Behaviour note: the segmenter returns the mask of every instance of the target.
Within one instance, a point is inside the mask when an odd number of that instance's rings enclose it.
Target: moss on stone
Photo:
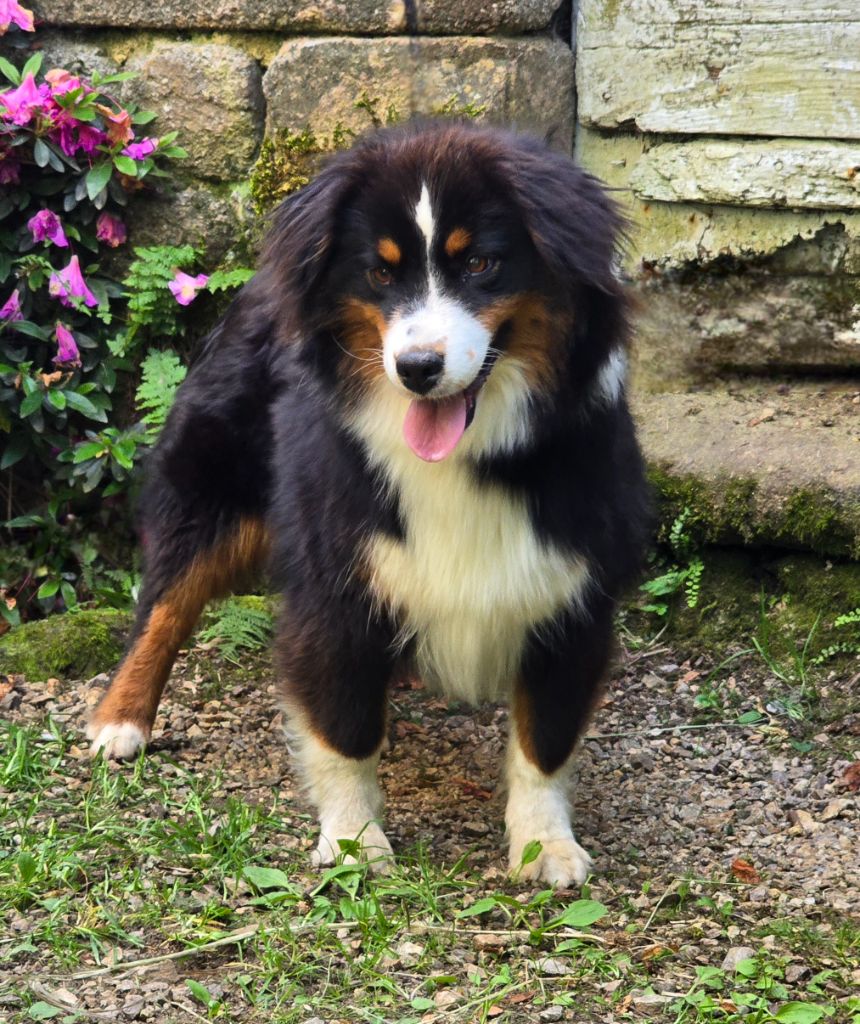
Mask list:
[[[742,648],[751,648],[755,637],[777,661],[789,662],[808,642],[806,656],[809,661],[832,645],[851,639],[844,629],[833,626],[836,618],[860,606],[860,562],[825,560],[813,554],[789,554],[733,548],[707,548],[700,552],[704,565],[696,608],[687,607],[681,595],[677,596],[667,618],[664,636],[698,651],[707,651],[718,660]],[[633,629],[647,632],[655,623],[655,616],[648,618],[631,605],[626,612]]]
[[[250,178],[250,197],[258,214],[266,213],[289,195],[306,185],[317,171],[325,155],[345,146],[350,138],[349,133],[336,129],[330,137],[319,137],[307,126],[299,132],[279,130],[273,136],[264,139]]]
[[[87,678],[113,668],[122,656],[126,636],[131,624],[131,615],[115,610],[83,610],[21,625],[0,639],[0,670],[9,674],[22,674],[29,680],[42,680],[53,677],[74,679]]]
[[[809,488],[794,490],[784,501],[762,496],[756,481],[750,478],[728,478],[708,482],[695,476],[674,475],[653,464],[649,468],[649,478],[657,496],[662,533],[686,507],[690,509],[689,521],[697,538],[704,543],[778,544],[782,546],[806,548],[821,554],[860,557],[860,502],[839,504],[831,492]]]

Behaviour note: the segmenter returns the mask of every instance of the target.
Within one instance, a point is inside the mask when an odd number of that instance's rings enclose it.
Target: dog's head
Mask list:
[[[285,341],[302,346],[302,355],[338,388],[350,413],[369,422],[398,421],[397,439],[425,461],[440,461],[455,451],[476,454],[514,448],[529,436],[542,404],[563,401],[573,405],[618,399],[623,361],[623,303],[612,265],[621,221],[599,185],[566,158],[531,138],[469,125],[442,123],[379,132],[334,159],[309,186],[283,203],[268,242],[265,259],[290,298]]]

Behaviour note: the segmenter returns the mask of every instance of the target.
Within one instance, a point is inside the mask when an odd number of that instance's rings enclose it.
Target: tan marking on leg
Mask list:
[[[401,249],[393,239],[389,237],[382,237],[377,244],[377,250],[381,258],[387,262],[397,266],[402,258]]]
[[[453,257],[466,249],[470,244],[472,240],[471,233],[466,229],[462,227],[457,227],[450,232],[445,242],[444,248],[446,253],[449,257]]]
[[[226,595],[243,574],[262,564],[268,550],[269,538],[264,523],[253,518],[241,521],[233,533],[209,550],[198,555],[191,563],[184,577],[173,584],[153,607],[143,629],[121,664],[107,692],[93,714],[88,730],[89,737],[94,739],[105,725],[131,723],[138,726],[148,740],[163,689],[178,651],[193,629],[208,600]]]

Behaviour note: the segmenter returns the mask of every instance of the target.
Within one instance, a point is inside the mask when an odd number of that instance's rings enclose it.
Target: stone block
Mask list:
[[[205,252],[208,266],[214,266],[238,245],[245,246],[248,237],[255,237],[260,228],[255,219],[250,215],[241,196],[226,189],[213,190],[200,185],[148,195],[138,195],[128,206],[129,243],[136,246],[190,244]]]
[[[578,115],[583,124],[608,128],[632,125],[642,131],[689,134],[721,134],[846,139],[860,139],[860,6],[847,0],[793,3],[771,0],[628,0],[581,0],[577,21],[577,57]]]
[[[264,75],[263,87],[267,102],[267,133],[282,129],[297,131],[309,126],[317,136],[329,136],[339,128],[359,133],[372,126],[373,118],[366,108],[356,105],[363,97],[370,100],[380,119],[403,119],[412,115],[481,108],[488,119],[539,133],[551,132],[559,147],[570,148],[573,116],[573,54],[561,41],[542,38],[509,40],[477,38],[364,39],[338,38],[290,40],[284,44]]]
[[[240,50],[227,45],[159,42],[149,53],[132,56],[125,68],[140,76],[127,84],[124,94],[142,107],[153,110],[159,115],[154,127],[158,136],[174,129],[179,133],[177,143],[187,150],[189,157],[178,165],[183,173],[218,181],[236,180],[244,176],[254,161],[262,137],[264,109],[260,69],[257,62]]]
[[[35,0],[32,5],[38,18],[52,25],[97,26],[161,29],[264,30],[298,33],[307,32],[352,33],[363,35],[381,35],[411,32],[446,34],[521,33],[547,28],[560,0],[493,0],[489,3],[457,0],[315,0],[311,3],[300,0],[130,0]]]

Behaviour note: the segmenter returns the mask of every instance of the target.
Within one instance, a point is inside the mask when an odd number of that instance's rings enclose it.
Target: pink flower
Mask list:
[[[80,363],[80,355],[78,347],[70,330],[63,324],[58,322],[56,325],[55,335],[58,345],[58,353],[53,359],[54,363],[59,364]]]
[[[125,224],[116,216],[104,211],[97,219],[97,229],[96,234],[97,240],[105,242],[111,247],[116,248],[127,240],[127,232]]]
[[[142,160],[147,158],[157,149],[158,143],[158,139],[149,138],[145,138],[139,142],[133,143],[122,150],[122,154],[136,160]]]
[[[187,306],[195,299],[198,291],[206,286],[209,279],[207,275],[200,273],[195,278],[183,272],[177,271],[173,281],[168,284],[170,290],[180,305]]]
[[[70,307],[75,306],[74,299],[82,299],[85,305],[89,307],[99,306],[98,300],[85,284],[80,268],[77,255],[71,257],[70,263],[63,270],[52,273],[49,280],[49,294],[58,299],[63,306]]]
[[[20,321],[24,319],[20,306],[20,294],[16,288],[12,293],[7,301],[0,309],[0,322],[4,322],[8,323],[13,322]]]
[[[16,89],[0,94],[0,103],[5,109],[5,118],[18,125],[24,125],[28,123],[35,112],[42,108],[45,101],[51,93],[48,86],[37,86],[33,74],[28,74],[20,86]]]
[[[83,87],[84,84],[79,77],[73,75],[64,69],[54,68],[46,72],[44,76],[46,82],[51,86],[52,95],[61,95]]]
[[[32,12],[20,6],[16,0],[0,0],[0,36],[4,35],[12,22],[21,29],[30,32],[34,31],[34,20]]]
[[[64,232],[59,218],[51,211],[47,209],[42,209],[28,221],[27,225],[32,234],[34,241],[38,242],[46,240],[60,247],[68,247],[69,244]]]

